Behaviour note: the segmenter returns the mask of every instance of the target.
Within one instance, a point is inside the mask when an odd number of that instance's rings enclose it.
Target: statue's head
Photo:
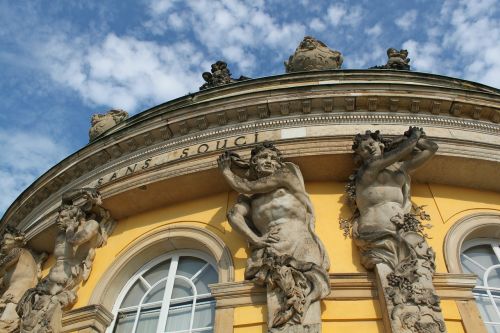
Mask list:
[[[281,168],[282,162],[281,152],[275,147],[273,143],[269,142],[264,142],[255,147],[251,152],[250,165],[251,170],[259,177],[266,176],[273,174],[277,169]]]
[[[382,155],[385,147],[382,137],[379,131],[372,132],[368,130],[363,134],[357,134],[353,140],[352,149],[355,153],[357,158],[363,161],[368,161],[374,158]]]
[[[12,227],[8,226],[5,231],[2,238],[1,245],[1,251],[2,253],[6,253],[13,249],[17,247],[21,247],[26,244],[24,234]]]

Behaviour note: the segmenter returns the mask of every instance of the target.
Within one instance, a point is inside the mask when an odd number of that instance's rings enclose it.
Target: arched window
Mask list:
[[[500,240],[496,239],[476,238],[463,243],[460,257],[463,271],[469,273],[477,275],[477,284],[473,291],[476,302],[488,331],[494,333],[500,333]]]
[[[106,333],[152,333],[156,332],[167,333],[190,333],[198,332],[202,333],[213,332],[215,307],[215,302],[207,285],[218,282],[218,276],[213,259],[202,252],[191,250],[189,251],[178,251],[157,258],[144,265],[125,285],[121,291],[113,308],[115,320]]]

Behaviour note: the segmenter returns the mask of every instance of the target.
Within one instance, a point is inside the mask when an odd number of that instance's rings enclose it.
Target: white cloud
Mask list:
[[[43,135],[30,132],[24,132],[12,130],[2,130],[0,133],[0,145],[2,148],[2,159],[0,159],[0,187],[2,191],[0,198],[0,216],[23,190],[33,182],[38,177],[68,154],[67,149],[63,143],[48,136]]]
[[[382,32],[382,28],[380,23],[378,23],[373,26],[369,28],[366,28],[365,31],[366,34],[372,37],[378,37]]]
[[[331,25],[335,26],[346,25],[354,27],[360,23],[364,15],[364,12],[361,6],[357,5],[351,6],[353,5],[347,6],[343,4],[336,4],[329,6],[327,12],[327,16]]]
[[[226,61],[237,64],[239,70],[248,76],[257,65],[255,57],[259,50],[264,48],[268,51],[274,52],[284,58],[296,47],[305,34],[306,28],[304,24],[295,21],[279,22],[268,10],[263,3],[234,0],[215,1],[203,0],[192,0],[183,2],[184,9],[189,15],[177,13],[183,20],[185,31],[193,34],[197,42],[207,49],[210,56],[216,57],[212,61],[218,60],[221,55],[226,57]],[[165,19],[163,13],[159,11],[154,13],[150,21],[144,25],[148,28],[152,27],[152,22],[161,22]],[[178,24],[167,19],[167,23],[162,34],[169,35],[169,28],[178,29]],[[152,0],[152,5],[156,2],[161,0]],[[321,26],[317,24],[317,28]]]
[[[105,39],[94,44],[86,40],[70,40],[65,36],[53,37],[48,43],[39,46],[39,56],[43,66],[50,74],[54,80],[75,90],[89,103],[111,107],[123,108],[131,112],[137,111],[137,107],[142,103],[156,104],[172,98],[178,97],[191,91],[196,91],[202,80],[200,76],[202,59],[202,54],[191,44],[187,42],[180,42],[167,45],[160,45],[155,42],[142,41],[132,37],[120,37],[113,34],[108,34]]]
[[[413,69],[424,72],[438,73],[443,71],[444,67],[442,63],[438,60],[442,54],[442,48],[438,44],[431,42],[420,43],[414,40],[408,40],[402,44],[403,49],[407,49],[411,60],[410,65]]]
[[[317,18],[313,18],[309,24],[309,26],[313,31],[320,32],[324,31],[326,28],[326,24],[321,20]]]
[[[417,10],[410,10],[403,15],[397,19],[395,20],[395,24],[399,27],[404,30],[408,30],[411,28],[410,27],[414,26],[417,18],[418,13]]]
[[[328,8],[327,13],[330,22],[333,26],[337,26],[341,24],[343,19],[347,12],[347,11],[344,5],[338,4],[334,4]]]

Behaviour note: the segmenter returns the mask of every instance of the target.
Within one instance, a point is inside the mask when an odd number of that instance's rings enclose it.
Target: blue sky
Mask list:
[[[385,64],[387,47],[408,48],[412,70],[453,76],[500,87],[500,0],[438,1],[434,0],[392,1],[367,0],[363,1],[285,1],[195,0],[191,1],[153,0],[65,1],[61,0],[17,1],[0,1],[0,144],[2,151],[0,162],[0,215],[30,183],[60,160],[87,144],[90,118],[93,113],[102,113],[111,108],[120,108],[134,114],[158,104],[191,92],[196,92],[203,82],[201,75],[216,60],[225,60],[234,76],[260,77],[284,73],[283,61],[288,59],[304,36],[311,35],[344,54],[343,68],[356,69]]]

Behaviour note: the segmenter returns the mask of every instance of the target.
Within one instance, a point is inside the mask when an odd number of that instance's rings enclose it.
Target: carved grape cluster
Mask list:
[[[412,282],[405,277],[398,275],[393,272],[387,275],[388,284],[390,285],[390,286],[399,288],[403,291],[409,292],[410,294],[413,290]]]

